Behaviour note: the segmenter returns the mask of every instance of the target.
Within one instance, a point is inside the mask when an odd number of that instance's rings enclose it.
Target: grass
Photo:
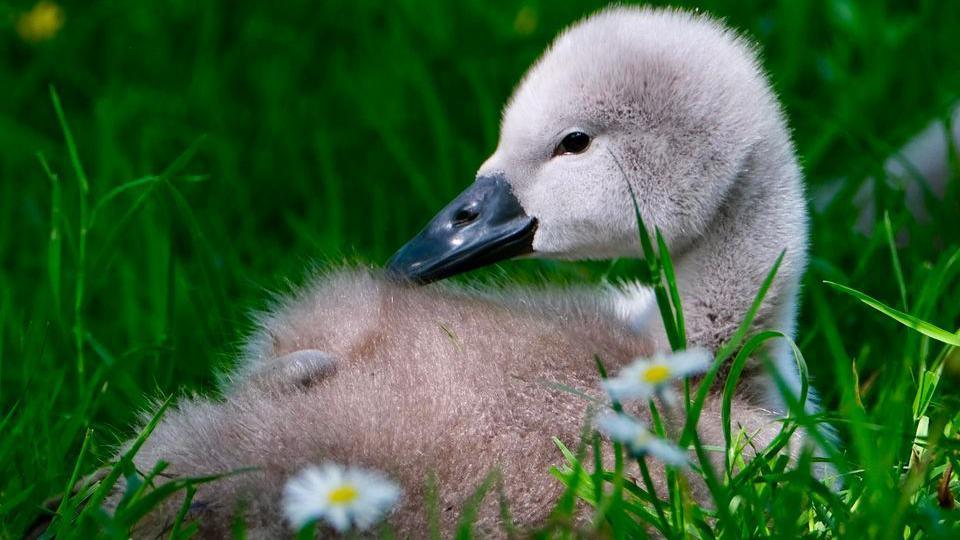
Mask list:
[[[0,3],[0,302],[0,537],[18,537],[41,511],[42,504],[112,457],[117,442],[132,437],[136,417],[155,397],[214,390],[216,369],[230,365],[248,325],[245,313],[266,303],[267,293],[301,280],[315,260],[327,265],[349,257],[380,263],[465,184],[496,143],[498,110],[523,71],[561,27],[600,6],[601,2],[426,2],[262,3],[178,0],[163,2],[62,2],[66,22],[55,38],[31,45],[16,36],[14,20],[31,2]],[[806,277],[797,344],[845,446],[835,460],[845,488],[833,494],[794,466],[772,457],[735,476],[718,470],[719,513],[683,504],[681,478],[661,503],[671,531],[703,536],[843,536],[878,538],[954,537],[960,363],[955,341],[960,320],[958,155],[946,198],[931,204],[930,220],[917,222],[906,210],[902,193],[875,181],[878,218],[869,235],[856,232],[854,195],[868,177],[882,178],[885,159],[931,120],[943,119],[960,94],[960,56],[954,54],[960,4],[944,1],[898,2],[714,0],[699,5],[755,38],[790,118],[811,191],[839,176],[844,179],[833,203],[812,215],[812,263]],[[589,500],[605,482],[615,500],[595,499],[606,512],[601,528],[616,538],[636,519],[661,522],[649,493],[611,471],[578,478],[575,494]],[[581,264],[526,261],[501,265],[486,274],[519,280],[590,281],[642,271],[641,263]],[[125,532],[91,509],[86,525],[108,536]],[[124,519],[133,517],[147,492],[131,493]],[[568,470],[578,471],[574,448]]]

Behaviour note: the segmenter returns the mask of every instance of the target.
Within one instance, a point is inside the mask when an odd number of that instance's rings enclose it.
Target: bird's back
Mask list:
[[[285,528],[278,508],[284,479],[307,464],[328,460],[380,469],[399,480],[406,493],[392,521],[399,530],[410,533],[426,527],[425,480],[433,473],[438,479],[442,524],[451,529],[463,504],[494,468],[499,468],[514,517],[522,524],[543,519],[562,488],[547,470],[563,461],[552,436],[575,448],[592,402],[568,390],[575,389],[599,398],[596,354],[612,369],[649,350],[649,346],[611,317],[604,301],[584,295],[514,290],[480,296],[448,287],[414,289],[385,283],[363,271],[346,271],[326,276],[261,319],[261,331],[252,339],[245,368],[221,404],[202,400],[185,402],[162,423],[138,459],[146,469],[159,458],[171,463],[168,473],[196,476],[255,466],[258,470],[209,484],[198,491],[195,507],[202,526],[214,532],[230,526],[236,501],[245,500],[251,530],[277,535]],[[334,364],[312,380],[252,385],[244,376],[285,355],[303,349],[325,351]],[[499,516],[495,495],[487,498],[478,526],[493,527]]]

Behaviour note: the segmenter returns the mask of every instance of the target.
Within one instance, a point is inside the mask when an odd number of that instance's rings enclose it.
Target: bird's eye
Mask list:
[[[558,145],[554,152],[554,156],[569,154],[579,154],[583,152],[589,147],[591,140],[590,136],[585,133],[577,131],[567,134]]]

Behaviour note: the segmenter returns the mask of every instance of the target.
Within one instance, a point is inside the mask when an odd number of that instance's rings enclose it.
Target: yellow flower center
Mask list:
[[[669,367],[662,365],[655,365],[645,370],[642,374],[643,381],[650,384],[659,384],[669,379],[671,374]]]
[[[328,496],[328,499],[331,504],[338,505],[347,505],[353,502],[358,498],[359,494],[358,490],[351,485],[345,484],[331,491]]]
[[[16,24],[16,30],[24,41],[34,43],[50,39],[60,30],[64,23],[64,12],[60,6],[48,0],[41,0],[28,12],[21,15]]]
[[[652,439],[652,437],[649,432],[639,432],[633,439],[632,443],[633,447],[638,449],[645,448]]]

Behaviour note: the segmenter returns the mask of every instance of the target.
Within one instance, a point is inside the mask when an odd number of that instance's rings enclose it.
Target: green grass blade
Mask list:
[[[438,482],[435,472],[430,472],[426,480],[425,491],[425,504],[428,532],[428,537],[432,540],[440,540],[442,537],[440,521],[440,506]]]
[[[241,470],[224,473],[194,477],[180,478],[169,481],[144,494],[131,503],[117,518],[124,527],[128,528],[133,526],[159,504],[176,493],[191,486],[212,482],[233,475],[248,472],[253,469],[246,468]]]
[[[902,306],[905,311],[909,311],[906,288],[905,282],[898,252],[896,246],[893,231],[893,227],[890,219],[889,212],[884,212],[884,227],[887,241],[890,252],[892,265],[894,270],[894,273],[901,297]]]
[[[62,276],[61,271],[62,243],[62,237],[60,229],[62,222],[61,197],[61,188],[58,175],[52,171],[43,154],[38,152],[37,157],[45,173],[51,182],[51,201],[50,234],[48,242],[47,259],[48,278],[58,319],[62,312],[61,288]]]
[[[906,326],[943,343],[954,346],[960,346],[960,336],[938,327],[914,316],[895,309],[861,292],[846,286],[830,281],[824,281],[827,285],[852,296],[871,307]]]
[[[914,420],[918,420],[925,415],[928,408],[932,400],[940,381],[940,369],[936,370],[924,370],[919,378],[917,390],[913,404],[913,416]]]
[[[740,350],[732,362],[726,380],[722,396],[721,413],[721,421],[725,442],[725,452],[728,456],[732,440],[731,420],[732,400],[743,369],[750,357],[759,346],[767,340],[778,336],[779,332],[765,331],[751,337]],[[728,460],[727,465],[728,473],[731,465]]]
[[[468,540],[474,537],[474,525],[479,514],[480,508],[486,495],[494,486],[500,477],[499,471],[495,469],[489,472],[475,491],[473,492],[464,505],[459,518],[456,533],[455,540]]]
[[[666,531],[670,531],[670,523],[666,516],[662,502],[657,493],[647,465],[645,457],[641,457],[637,461],[645,487],[655,511],[661,527],[661,531],[666,535]]]
[[[665,287],[660,283],[656,283],[653,288],[657,305],[671,349],[675,351],[684,348],[680,340],[673,311],[672,311],[667,291]]]
[[[96,222],[96,218],[106,205],[108,203],[127,191],[142,186],[151,184],[160,180],[160,176],[148,175],[148,176],[136,179],[122,184],[112,189],[95,203],[90,215],[90,220],[91,228]]]
[[[639,238],[644,258],[650,270],[651,282],[659,273],[658,259],[652,246],[652,242],[647,228],[640,212],[638,203],[634,192],[632,186],[628,184],[628,188],[633,206],[635,217],[637,224]]]
[[[75,282],[73,331],[78,379],[78,383],[82,386],[85,382],[84,333],[85,335],[83,310],[86,281],[86,258],[87,236],[89,227],[88,214],[89,183],[85,172],[71,131],[64,114],[60,100],[55,88],[51,85],[49,89],[54,108],[67,146],[69,156],[80,187],[80,213],[78,226],[76,275]]]
[[[603,462],[602,441],[599,433],[595,431],[592,435],[591,442],[593,452],[594,466],[594,470],[592,476],[592,481],[594,490],[593,495],[594,501],[600,501],[603,496],[603,491],[601,478],[603,473]]]
[[[176,516],[172,527],[170,536],[171,540],[177,540],[181,538],[187,538],[182,529],[185,518],[190,509],[190,506],[197,490],[194,485],[188,485],[187,487],[182,505]]]
[[[106,497],[122,473],[125,465],[132,463],[133,458],[159,423],[163,415],[171,403],[174,397],[170,396],[164,400],[142,430],[134,440],[130,447],[121,457],[119,462],[109,472],[91,498],[90,506],[95,507],[99,506]]]
[[[74,486],[76,485],[82,465],[88,451],[92,433],[92,429],[88,428],[85,433],[81,448],[75,463],[71,474],[64,488],[62,497],[55,514],[54,520],[63,519],[68,503],[73,494]],[[53,523],[51,523],[51,528],[53,527]]]
[[[659,227],[655,229],[657,242],[659,247],[659,253],[665,281],[669,290],[673,313],[675,321],[676,334],[678,343],[684,348],[686,344],[686,336],[684,318],[682,309],[681,298],[678,290],[675,272],[671,257]]]
[[[786,253],[784,249],[778,256],[764,280],[753,302],[744,319],[729,341],[717,351],[717,359],[721,361],[724,360],[734,352],[739,347],[750,328],[762,304],[762,303],[778,272]]]
[[[620,171],[626,186],[632,202],[641,249],[645,264],[641,268],[641,279],[645,284],[652,285],[659,275],[659,269],[656,255],[653,248],[649,233],[641,214],[634,190],[620,161],[613,152],[608,151]]]
[[[696,395],[689,409],[683,432],[679,442],[681,447],[688,445],[695,434],[698,420],[706,399],[721,367],[729,356],[739,348],[744,337],[749,330],[766,294],[773,282],[785,254],[785,250],[778,257],[772,266],[756,295],[754,301],[737,330],[728,342],[717,353],[713,363],[700,382]]]
[[[50,85],[49,90],[50,94],[59,124],[63,133],[69,156],[72,166],[76,175],[82,191],[84,195],[89,192],[89,182],[81,161],[79,155],[73,136],[66,119],[59,96],[54,86]]]

